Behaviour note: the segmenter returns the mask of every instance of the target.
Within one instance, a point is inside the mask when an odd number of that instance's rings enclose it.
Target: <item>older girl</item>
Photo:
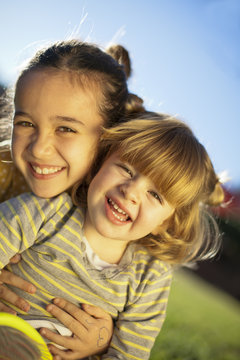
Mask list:
[[[94,159],[100,133],[101,125],[109,126],[119,121],[120,116],[124,114],[128,92],[124,67],[130,71],[130,64],[127,51],[120,46],[110,48],[111,56],[92,44],[85,43],[75,40],[60,42],[38,52],[22,72],[16,83],[14,98],[14,109],[12,141],[11,147],[14,164],[9,163],[11,159],[9,151],[1,152],[0,173],[0,196],[2,201],[25,191],[30,190],[40,197],[46,197],[50,198],[70,189],[78,181],[86,175]],[[88,309],[89,320],[94,326],[89,325],[87,334],[81,333],[81,350],[88,355],[87,349],[99,351],[95,346],[95,338],[98,334],[103,322],[105,327],[108,321],[110,337],[112,324],[108,314],[92,307]],[[2,285],[0,293],[2,298],[15,305],[25,311],[29,311],[29,303]],[[36,287],[17,277],[3,269],[0,280],[35,293]],[[9,109],[9,105],[2,108],[1,131],[1,139],[6,140],[10,133]],[[1,303],[0,307],[1,311],[9,311],[9,307]],[[79,317],[83,315],[83,311],[79,309],[78,313]],[[5,140],[1,145],[7,144]]]

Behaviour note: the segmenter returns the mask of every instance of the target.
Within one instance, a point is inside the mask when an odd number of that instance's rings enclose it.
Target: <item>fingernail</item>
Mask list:
[[[52,311],[53,307],[50,303],[47,307],[47,311],[50,311],[48,312]]]
[[[60,299],[58,298],[56,298],[52,301],[54,301],[54,304],[59,304],[60,303]]]
[[[21,305],[23,306],[21,307],[23,311],[28,312],[30,307],[29,306],[28,304],[23,304],[25,305]]]
[[[40,331],[39,331],[42,336],[45,336],[46,334],[46,333],[45,329],[40,329]]]
[[[32,293],[36,292],[35,291],[35,288],[32,284],[29,288],[29,292]]]

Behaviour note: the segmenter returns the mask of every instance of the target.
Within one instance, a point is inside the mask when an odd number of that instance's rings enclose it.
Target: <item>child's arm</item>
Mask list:
[[[42,210],[39,210],[35,204],[36,197],[30,193],[27,193],[6,201],[0,204],[0,269],[7,265],[12,257],[17,253],[21,253],[32,245],[35,241],[37,237],[38,231],[43,221],[41,214]]]
[[[53,217],[58,211],[67,214],[72,204],[70,197],[65,193],[51,199],[47,199],[39,198],[31,193],[25,193],[0,204],[0,269],[2,269],[16,253],[21,253],[33,245],[41,235],[41,227]]]
[[[17,252],[21,252],[32,245],[37,239],[41,235],[40,231],[43,224],[51,219],[55,215],[57,211],[62,211],[64,214],[68,212],[72,205],[69,195],[63,194],[49,200],[38,197],[30,193],[27,193],[0,204],[0,270],[4,266],[9,263],[10,258]],[[3,270],[0,276],[0,300],[8,301],[8,302],[25,311],[29,311],[29,304],[23,299],[19,297],[1,283],[12,285],[31,293],[35,293],[36,287],[6,270]],[[5,311],[9,312],[9,308],[0,301],[0,311]]]
[[[0,269],[1,269],[8,264],[12,256],[19,252],[23,251],[27,248],[31,246],[31,240],[29,243],[28,239],[34,238],[30,228],[28,219],[25,218],[24,210],[21,205],[21,197],[12,199],[0,204]]]
[[[150,353],[156,338],[160,331],[166,315],[166,310],[172,276],[170,268],[160,269],[158,275],[155,267],[156,274],[155,278],[150,276],[145,278],[146,284],[145,288],[137,287],[135,290],[135,294],[130,294],[128,302],[125,308],[124,312],[120,313],[117,321],[115,325],[112,340],[108,349],[107,353],[101,356],[101,359],[134,359],[145,360],[149,359]]]
[[[9,263],[10,258],[17,252],[21,252],[32,245],[37,238],[37,235],[42,224],[47,221],[55,214],[57,210],[61,209],[65,210],[65,204],[71,204],[70,198],[67,194],[63,194],[53,199],[49,200],[39,198],[30,193],[27,193],[0,204],[0,269]],[[10,284],[33,294],[37,290],[34,286],[13,274],[7,271],[3,270],[0,276],[0,298],[14,305],[25,311],[29,311],[29,305],[25,300],[20,298],[1,283]],[[0,311],[9,311],[9,309],[0,301]]]

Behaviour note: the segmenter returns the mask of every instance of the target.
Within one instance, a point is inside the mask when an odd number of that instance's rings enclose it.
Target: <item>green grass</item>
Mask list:
[[[240,310],[239,303],[231,297],[215,288],[191,273],[181,270],[175,274],[169,301],[166,320],[152,350],[150,360],[240,360]]]

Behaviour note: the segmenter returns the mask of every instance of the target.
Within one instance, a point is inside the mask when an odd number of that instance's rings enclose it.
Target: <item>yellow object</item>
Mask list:
[[[19,331],[24,334],[33,341],[40,351],[41,353],[41,359],[47,360],[51,360],[52,356],[48,349],[48,348],[44,340],[40,334],[38,333],[36,329],[35,329],[23,319],[11,314],[3,312],[0,312],[0,326],[5,326],[13,328]]]

